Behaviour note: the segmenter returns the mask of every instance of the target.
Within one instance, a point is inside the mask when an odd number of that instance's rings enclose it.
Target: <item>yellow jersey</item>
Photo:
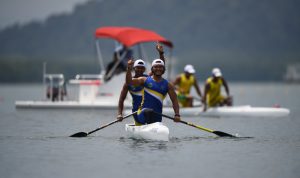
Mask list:
[[[191,87],[194,85],[195,81],[195,79],[193,75],[190,75],[190,76],[188,79],[184,73],[180,75],[180,83],[177,85],[179,86],[178,91],[182,94],[186,94],[187,96],[190,92]]]
[[[223,81],[220,79],[217,80],[217,82],[213,82],[213,78],[211,77],[209,77],[206,82],[210,85],[210,88],[208,92],[207,90],[207,100],[208,106],[212,107],[217,105],[219,103],[224,100],[224,98],[221,94],[221,86],[223,85]]]

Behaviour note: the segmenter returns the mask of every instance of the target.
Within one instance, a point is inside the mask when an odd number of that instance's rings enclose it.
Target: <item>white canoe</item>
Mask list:
[[[132,137],[140,139],[154,140],[161,141],[168,141],[169,139],[169,130],[167,126],[160,122],[158,122],[154,123],[140,126],[136,126],[133,124],[127,124],[125,125],[125,129],[129,136]]]
[[[203,112],[203,108],[201,107],[184,108],[180,108],[180,113],[182,117],[189,116],[194,116],[213,117],[218,117],[216,118],[225,117],[274,117],[272,118],[279,117],[285,117],[289,115],[290,111],[290,110],[285,108],[267,107],[253,107],[249,105],[246,105],[242,106],[229,106],[210,108],[205,112]],[[163,113],[167,115],[173,116],[174,112],[172,107],[164,107],[163,109]],[[132,110],[126,110],[125,113],[129,114]]]
[[[183,116],[197,116],[218,117],[283,117],[288,116],[290,112],[289,109],[284,108],[266,107],[253,107],[249,105],[244,105],[246,106],[230,106],[218,107],[210,108],[205,112],[203,112],[203,108],[201,107],[185,108],[181,108],[179,113]],[[164,107],[163,109],[163,113],[170,115],[174,114],[173,108],[169,107]]]

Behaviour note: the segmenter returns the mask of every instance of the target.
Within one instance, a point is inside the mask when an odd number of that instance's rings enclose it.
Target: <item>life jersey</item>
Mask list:
[[[190,75],[190,76],[188,79],[184,73],[180,75],[180,82],[178,86],[179,86],[179,90],[181,94],[189,94],[190,92],[191,87],[194,85],[195,81],[195,79],[193,75]]]
[[[222,97],[221,92],[221,86],[223,85],[223,81],[221,79],[217,79],[217,82],[213,82],[213,77],[209,77],[206,82],[210,85],[210,88],[208,92],[207,93],[207,101],[209,106],[215,106],[219,101]]]
[[[133,112],[137,111],[140,105],[141,105],[143,93],[144,92],[144,88],[145,87],[141,86],[128,85],[128,90],[130,93],[132,97],[132,110]],[[144,75],[142,76],[147,77],[149,76],[144,74]]]
[[[144,108],[150,108],[154,110],[154,111],[158,113],[162,113],[163,103],[163,101],[166,96],[168,92],[168,81],[165,79],[160,80],[162,81],[157,82],[150,76],[148,76],[144,84],[144,92],[143,99],[141,105],[142,106],[138,109],[140,110]],[[157,115],[154,117],[158,117],[154,119],[157,120],[159,123],[162,119],[160,118],[162,117]]]

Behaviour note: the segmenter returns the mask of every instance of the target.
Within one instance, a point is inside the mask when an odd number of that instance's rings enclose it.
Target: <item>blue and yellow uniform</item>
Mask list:
[[[223,84],[222,80],[220,79],[221,78],[217,79],[217,82],[213,82],[213,78],[211,77],[209,77],[206,82],[209,84],[210,88],[207,94],[207,102],[209,107],[213,107],[218,105],[220,103],[224,101],[224,96],[221,95],[221,87]]]
[[[147,114],[145,114],[144,109],[147,108],[151,109],[155,112],[160,113],[162,113],[163,101],[166,96],[168,92],[168,81],[165,79],[160,80],[162,81],[157,82],[150,76],[145,80],[144,87],[144,93],[141,105],[138,110],[138,116],[136,120],[135,118],[136,124],[136,125],[151,124],[149,123],[160,122],[162,121],[162,116],[160,115],[155,114],[151,114],[151,116],[147,116]]]
[[[139,107],[141,104],[143,96],[144,91],[144,87],[142,86],[140,86],[128,85],[128,90],[132,97],[132,112],[133,112],[137,111]],[[132,116],[136,119],[137,116],[135,115]],[[143,75],[144,77],[148,77],[148,75]]]

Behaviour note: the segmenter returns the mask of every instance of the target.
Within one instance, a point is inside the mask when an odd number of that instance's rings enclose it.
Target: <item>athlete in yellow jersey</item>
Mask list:
[[[206,81],[204,92],[203,100],[204,106],[203,111],[206,111],[207,107],[207,105],[210,107],[222,106],[226,105],[231,106],[232,104],[232,99],[230,96],[229,89],[226,81],[222,76],[222,74],[219,68],[214,68],[212,71],[212,77],[209,77]],[[227,96],[228,97],[224,97],[221,93],[221,87],[224,86]]]
[[[192,86],[194,86],[198,95],[199,95],[200,99],[202,97],[200,89],[199,89],[197,81],[194,75],[195,71],[194,67],[191,65],[186,65],[184,69],[184,73],[181,74],[177,76],[175,81],[173,83],[176,88],[177,93],[177,97],[181,107],[192,107],[193,105],[193,96],[190,95],[190,91]]]

